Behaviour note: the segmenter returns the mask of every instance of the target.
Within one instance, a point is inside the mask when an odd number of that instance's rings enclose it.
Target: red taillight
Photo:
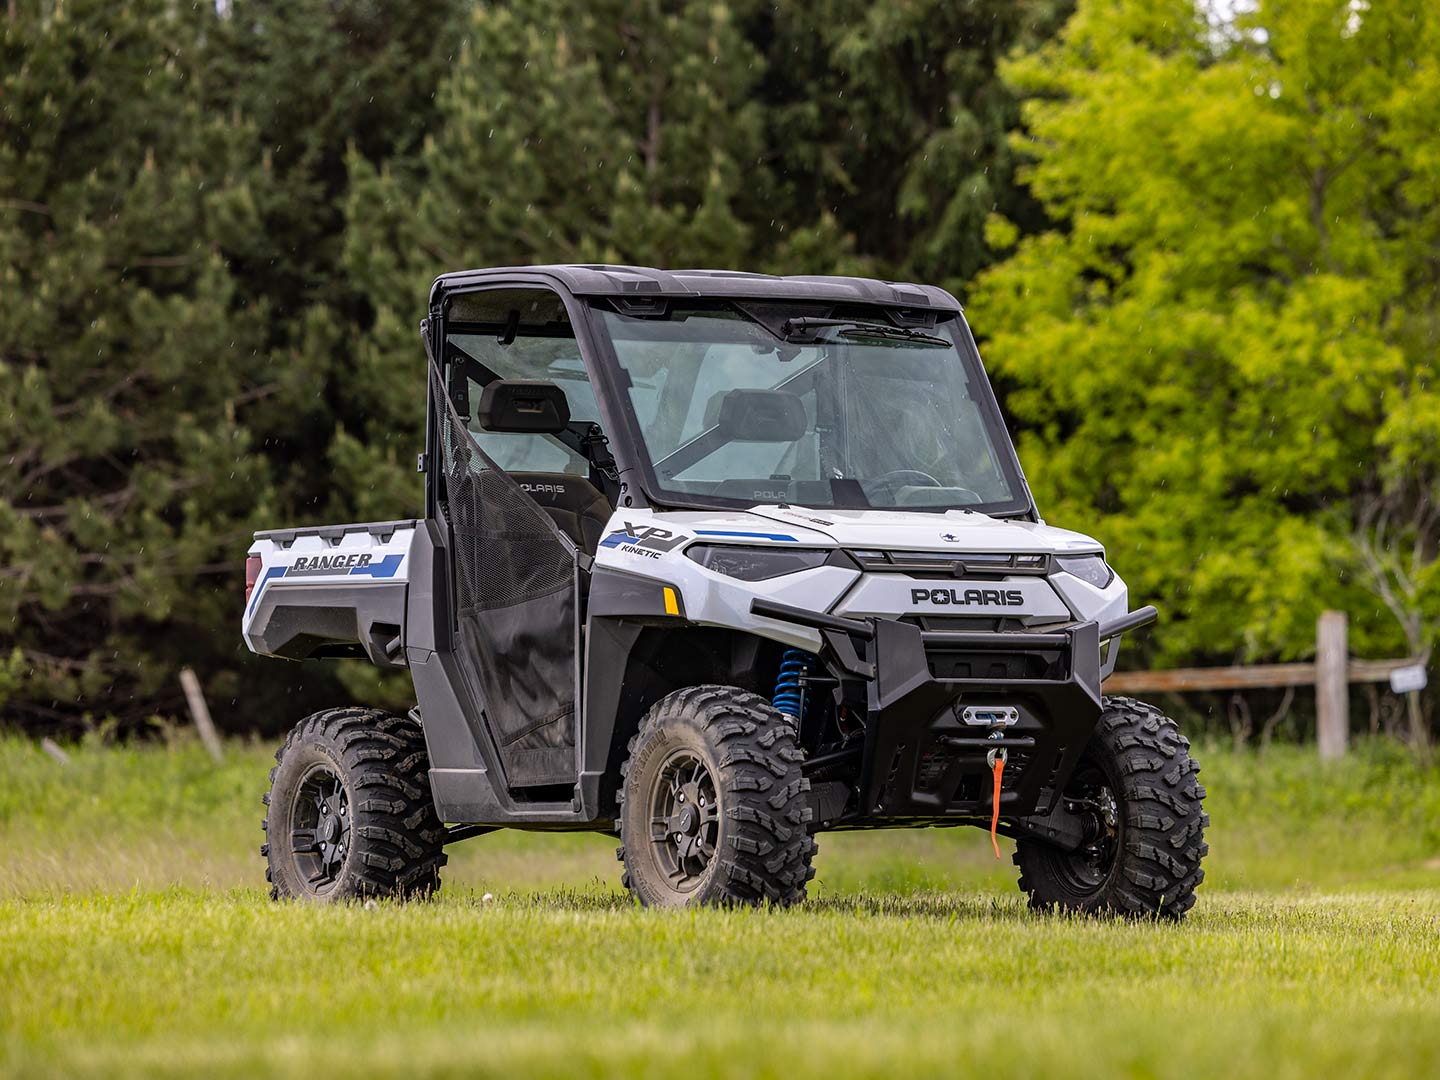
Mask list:
[[[262,565],[262,560],[260,556],[251,555],[246,558],[245,573],[245,600],[248,605],[256,583],[259,578]]]

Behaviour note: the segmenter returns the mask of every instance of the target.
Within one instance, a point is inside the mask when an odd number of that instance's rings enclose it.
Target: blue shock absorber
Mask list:
[[[805,701],[803,679],[818,662],[818,658],[807,652],[796,648],[787,648],[782,656],[773,696],[772,703],[778,710],[792,717],[798,722],[802,717]]]

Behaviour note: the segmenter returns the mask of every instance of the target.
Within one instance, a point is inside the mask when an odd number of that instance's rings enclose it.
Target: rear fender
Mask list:
[[[405,667],[404,634],[410,555],[417,522],[397,521],[258,532],[248,554],[261,559],[261,567],[243,614],[242,635],[247,646],[255,653],[297,660],[312,657],[366,657],[381,667]]]

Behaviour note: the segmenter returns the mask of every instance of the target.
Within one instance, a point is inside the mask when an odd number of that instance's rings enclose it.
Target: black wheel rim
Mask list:
[[[301,879],[313,893],[325,892],[336,884],[350,848],[351,824],[347,792],[341,779],[333,769],[325,765],[314,765],[301,778],[291,812],[290,837],[294,861]]]
[[[714,781],[706,763],[693,752],[682,750],[671,755],[662,765],[656,777],[650,809],[650,841],[655,860],[670,887],[676,892],[687,893],[699,886],[716,853],[720,816]]]
[[[1082,847],[1061,860],[1057,868],[1067,887],[1076,894],[1089,895],[1099,891],[1109,879],[1114,869],[1123,840],[1123,820],[1116,792],[1118,786],[1097,763],[1083,759],[1066,786],[1063,797],[1067,810],[1083,817],[1086,841]]]

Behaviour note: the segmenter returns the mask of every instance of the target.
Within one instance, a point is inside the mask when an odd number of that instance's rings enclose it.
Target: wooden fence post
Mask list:
[[[180,670],[180,681],[189,709],[202,743],[216,764],[223,764],[223,746],[214,725],[197,676],[188,666]]]
[[[1345,612],[1325,611],[1320,615],[1317,625],[1316,671],[1317,735],[1319,755],[1322,760],[1334,760],[1345,756],[1348,739],[1348,621]]]

